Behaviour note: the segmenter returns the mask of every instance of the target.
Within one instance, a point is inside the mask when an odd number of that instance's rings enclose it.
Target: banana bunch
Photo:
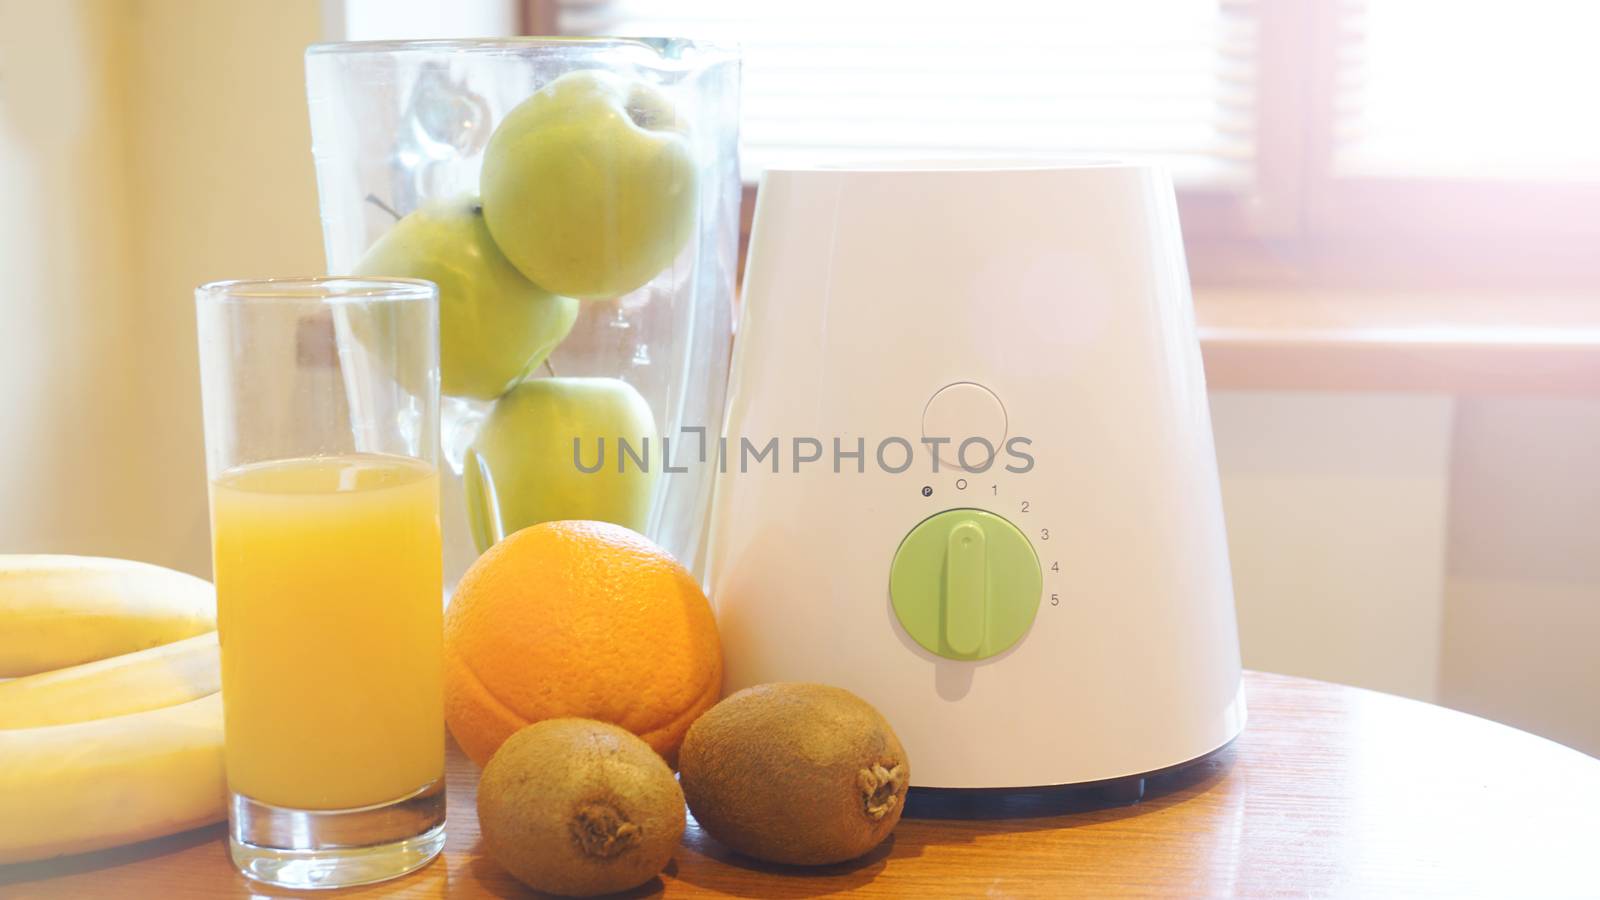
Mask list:
[[[157,837],[221,820],[225,813],[220,662],[213,587],[204,580],[153,565],[120,560],[66,556],[0,556],[0,679],[0,723],[0,864],[53,857]]]

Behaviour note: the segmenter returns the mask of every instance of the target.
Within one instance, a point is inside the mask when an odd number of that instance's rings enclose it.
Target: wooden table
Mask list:
[[[1083,809],[1084,800],[1030,797],[976,809],[981,818],[904,820],[887,843],[854,864],[811,870],[776,869],[732,857],[691,823],[684,847],[662,878],[627,896],[811,897],[836,893],[901,897],[1057,897],[1073,894],[1408,896],[1428,894],[1516,897],[1600,896],[1600,760],[1505,726],[1426,704],[1352,688],[1251,672],[1246,677],[1251,723],[1233,747],[1183,773],[1152,780],[1143,803],[1121,808]],[[230,868],[220,826],[136,846],[59,861],[0,868],[0,898],[200,898],[284,895],[255,889]],[[451,806],[448,846],[441,859],[408,878],[369,888],[320,895],[404,898],[527,896],[525,891],[477,851],[478,832],[473,810],[474,768],[457,754],[448,769]]]

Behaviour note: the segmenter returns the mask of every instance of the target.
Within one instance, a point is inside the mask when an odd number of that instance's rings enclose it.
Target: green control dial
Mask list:
[[[1042,571],[1032,545],[1020,530],[999,515],[976,509],[954,509],[936,514],[919,523],[902,541],[891,564],[890,593],[896,616],[909,635],[929,651],[950,659],[973,660],[995,656],[1015,644],[1029,629],[1037,612],[1042,590]]]

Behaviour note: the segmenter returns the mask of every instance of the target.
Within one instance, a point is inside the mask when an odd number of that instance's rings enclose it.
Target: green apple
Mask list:
[[[433,281],[439,288],[439,314],[441,391],[448,395],[487,399],[498,397],[538,366],[571,330],[581,306],[577,300],[552,294],[523,277],[495,246],[476,198],[465,197],[423,206],[403,218],[372,247],[354,270],[357,275],[410,277]]]
[[[583,298],[610,298],[633,291],[667,268],[692,233],[696,218],[696,162],[681,122],[669,98],[651,85],[601,70],[579,70],[555,79],[508,113],[490,137],[480,177],[485,218],[497,244],[524,276],[554,293]]]
[[[647,402],[630,384],[611,378],[547,377],[528,380],[500,397],[467,453],[463,476],[470,525],[480,553],[504,536],[540,522],[577,519],[607,521],[644,533],[658,473],[663,463],[653,415]],[[619,438],[642,457],[647,445],[651,454],[646,468],[620,455]],[[580,465],[592,468],[601,463],[597,471],[585,472]]]

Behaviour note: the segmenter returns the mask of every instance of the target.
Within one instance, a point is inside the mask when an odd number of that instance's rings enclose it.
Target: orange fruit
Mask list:
[[[514,732],[534,722],[565,717],[598,719],[634,732],[672,764],[690,723],[719,699],[722,679],[722,652],[711,607],[696,581],[684,567],[654,543],[625,527],[594,521],[547,522],[517,531],[487,550],[462,577],[445,614],[445,707],[447,726],[465,753],[481,767]]]

